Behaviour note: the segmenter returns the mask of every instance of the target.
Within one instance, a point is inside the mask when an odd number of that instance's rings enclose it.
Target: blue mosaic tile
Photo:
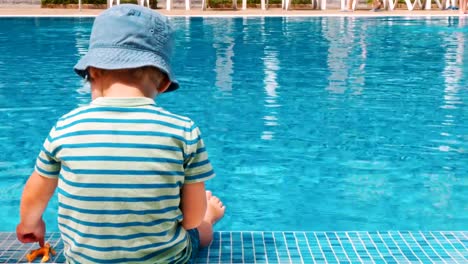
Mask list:
[[[311,263],[389,263],[468,263],[468,232],[464,231],[420,232],[395,231],[387,232],[224,232],[215,232],[213,243],[199,252],[197,263],[300,263],[304,264]],[[37,245],[25,244],[18,242],[14,233],[0,232],[0,263],[26,263],[25,255]],[[58,254],[51,259],[50,263],[64,263],[63,244],[58,233],[51,233],[45,238],[56,250]]]

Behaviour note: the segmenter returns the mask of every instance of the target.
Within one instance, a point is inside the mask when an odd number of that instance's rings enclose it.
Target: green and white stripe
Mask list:
[[[204,181],[215,176],[198,129],[190,119],[170,113],[156,106],[153,100],[146,98],[97,98],[91,105],[79,108],[60,118],[45,141],[36,163],[36,170],[45,177],[58,178],[59,218],[59,226],[65,245],[65,255],[70,263],[88,263],[92,262],[107,263],[131,262],[146,263],[183,263],[190,257],[191,249],[189,236],[181,226],[182,214],[179,209],[181,185]]]

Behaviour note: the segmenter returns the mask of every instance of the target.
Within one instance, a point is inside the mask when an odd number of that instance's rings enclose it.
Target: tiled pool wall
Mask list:
[[[427,231],[415,232],[401,231],[379,232],[342,232],[279,232],[216,232],[212,244],[199,253],[197,263],[353,263],[468,263],[468,231],[441,231],[431,232]],[[25,255],[31,250],[37,247],[37,244],[21,244],[14,233],[0,233],[0,263],[21,263],[26,262]],[[52,258],[50,262],[62,264],[65,260],[63,254],[63,245],[59,233],[50,233],[47,238],[48,242],[57,250],[57,255]]]

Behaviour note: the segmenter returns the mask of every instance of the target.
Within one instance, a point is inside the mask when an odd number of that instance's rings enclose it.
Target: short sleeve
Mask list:
[[[191,121],[192,126],[187,134],[186,143],[186,151],[184,160],[185,178],[185,183],[193,183],[202,182],[214,177],[215,175],[214,171],[210,162],[208,156],[204,143],[201,137],[200,129]]]
[[[61,167],[61,163],[54,157],[53,150],[53,140],[55,132],[55,126],[50,132],[48,137],[44,142],[43,146],[36,160],[35,170],[41,175],[45,177],[52,178],[58,178],[60,171]]]

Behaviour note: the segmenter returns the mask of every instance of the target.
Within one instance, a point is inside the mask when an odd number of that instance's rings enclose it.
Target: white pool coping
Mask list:
[[[258,8],[249,8],[245,10],[238,9],[236,10],[214,10],[210,9],[205,11],[195,8],[187,10],[179,8],[168,11],[164,9],[157,9],[157,11],[165,15],[173,17],[457,17],[466,18],[468,15],[460,15],[458,11],[454,10],[440,10],[436,9],[426,10],[415,10],[411,11],[400,9],[392,11],[370,12],[366,9],[362,10],[357,10],[353,12],[342,12],[336,9],[322,10],[292,10],[286,11],[280,8],[271,8],[267,10],[262,10]],[[29,7],[25,6],[15,7],[10,5],[8,6],[0,6],[0,17],[94,17],[100,14],[105,9],[83,9],[80,11],[76,9],[41,8],[38,6]]]

